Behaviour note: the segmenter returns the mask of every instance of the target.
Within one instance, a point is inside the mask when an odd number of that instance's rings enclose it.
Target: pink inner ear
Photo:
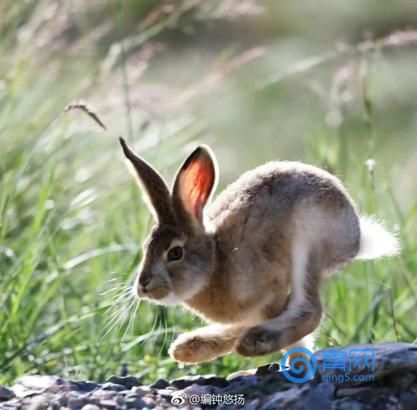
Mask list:
[[[187,210],[197,218],[202,219],[202,210],[207,201],[210,194],[214,179],[213,169],[211,164],[208,160],[200,159],[192,162],[188,168],[184,171],[183,178],[182,189],[184,201]]]

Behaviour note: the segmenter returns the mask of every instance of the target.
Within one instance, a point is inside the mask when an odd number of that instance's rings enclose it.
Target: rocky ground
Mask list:
[[[283,371],[278,364],[265,365],[250,374],[235,374],[225,378],[214,376],[186,377],[170,381],[161,379],[150,385],[143,385],[136,377],[111,377],[107,382],[100,384],[88,381],[72,381],[53,376],[24,376],[11,387],[0,386],[0,408],[5,410],[26,409],[73,409],[94,410],[105,409],[184,408],[217,408],[278,409],[352,409],[356,410],[367,409],[417,409],[417,346],[399,343],[387,343],[378,345],[358,345],[337,349],[326,349],[316,352],[317,370],[313,372],[310,380],[302,383],[290,382],[287,377],[294,378],[305,376],[305,372],[298,376],[296,372]]]

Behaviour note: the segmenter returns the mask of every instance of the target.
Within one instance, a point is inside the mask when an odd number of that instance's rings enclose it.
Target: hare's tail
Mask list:
[[[360,217],[360,228],[361,234],[359,251],[355,258],[356,259],[375,259],[397,255],[400,251],[400,245],[396,236],[388,231],[381,223],[370,217]]]

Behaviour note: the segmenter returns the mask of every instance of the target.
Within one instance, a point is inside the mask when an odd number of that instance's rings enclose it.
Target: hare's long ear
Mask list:
[[[120,137],[120,142],[125,155],[132,165],[147,196],[150,202],[150,209],[157,221],[169,224],[175,223],[176,219],[173,210],[170,193],[168,188],[164,181],[157,171],[150,165],[142,159],[137,156],[128,146],[124,139]]]
[[[190,155],[180,168],[174,181],[172,197],[173,199],[174,210],[178,218],[190,229],[199,229],[203,228],[203,210],[213,191],[217,181],[217,165],[214,156],[209,148],[205,146],[200,146]]]

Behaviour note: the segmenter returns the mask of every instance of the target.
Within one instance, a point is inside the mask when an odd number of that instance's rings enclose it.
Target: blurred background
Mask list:
[[[201,141],[212,146],[219,159],[221,173],[220,190],[246,170],[272,159],[294,159],[317,164],[342,178],[363,213],[375,214],[400,236],[403,252],[398,259],[375,262],[356,262],[322,286],[326,314],[317,338],[318,347],[364,342],[402,341],[416,342],[417,266],[417,160],[417,3],[413,0],[320,1],[192,0],[99,0],[3,0],[0,4],[0,358],[0,382],[9,382],[24,373],[54,373],[65,377],[103,380],[113,374],[127,371],[148,381],[163,377],[212,372],[223,375],[281,358],[278,354],[252,360],[233,354],[204,365],[180,368],[168,357],[167,348],[177,334],[200,325],[200,321],[180,308],[168,308],[132,301],[127,289],[141,256],[141,244],[153,222],[134,181],[126,169],[116,137],[124,135],[141,155],[157,167],[169,181],[186,155]]]

